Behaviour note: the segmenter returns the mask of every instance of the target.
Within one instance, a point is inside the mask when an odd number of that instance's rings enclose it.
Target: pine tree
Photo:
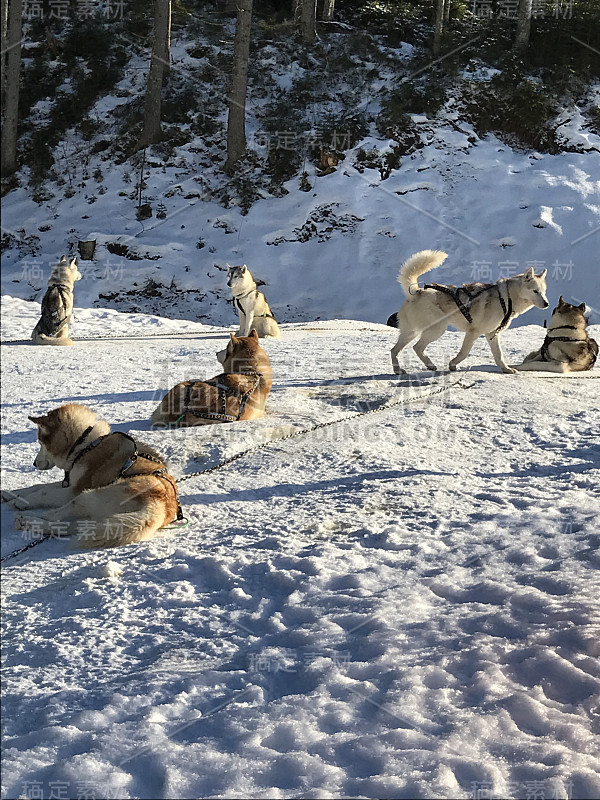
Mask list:
[[[231,83],[229,102],[227,138],[227,157],[225,168],[226,172],[231,172],[246,150],[245,123],[245,112],[247,88],[247,80],[253,0],[238,0]]]

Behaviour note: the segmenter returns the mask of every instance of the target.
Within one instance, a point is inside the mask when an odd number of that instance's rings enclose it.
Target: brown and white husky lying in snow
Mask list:
[[[272,386],[272,371],[268,355],[260,345],[254,328],[248,337],[237,337],[232,333],[226,349],[216,354],[223,367],[222,373],[208,380],[185,381],[178,384],[169,391],[152,415],[152,424],[156,426],[176,425],[183,427],[255,419],[263,415],[267,398]]]
[[[86,548],[123,545],[153,538],[159,529],[181,517],[176,484],[160,456],[152,448],[135,440],[127,434],[111,433],[109,424],[88,407],[78,404],[66,404],[41,417],[29,417],[37,426],[40,449],[33,464],[38,470],[47,470],[56,466],[65,471],[65,479],[61,482],[36,485],[14,491],[3,490],[1,499],[15,509],[15,524],[18,529],[41,533],[51,532],[77,534],[76,545]]]

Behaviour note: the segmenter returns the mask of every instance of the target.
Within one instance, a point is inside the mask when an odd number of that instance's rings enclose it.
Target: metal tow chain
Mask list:
[[[465,384],[460,379],[445,387],[441,387],[432,392],[391,402],[385,403],[374,409],[345,416],[285,435],[277,439],[271,440],[240,452],[211,467],[183,476],[176,481],[178,484],[196,477],[217,471],[252,453],[257,452],[271,445],[286,441],[347,421],[352,421],[370,415],[382,412],[391,408],[416,402],[444,393],[457,386],[463,389],[468,389],[474,387],[475,383]],[[48,533],[0,559],[0,564],[17,556],[51,537],[52,533]]]
[[[441,387],[432,392],[391,402],[385,403],[378,407],[367,411],[352,414],[290,433],[279,438],[267,441],[242,451],[209,468],[185,475],[176,480],[178,484],[196,477],[217,471],[246,456],[275,444],[293,439],[343,422],[352,421],[373,414],[379,413],[392,408],[426,399],[444,393],[457,386],[463,389],[469,389],[476,383],[464,384],[460,379],[444,387]]]

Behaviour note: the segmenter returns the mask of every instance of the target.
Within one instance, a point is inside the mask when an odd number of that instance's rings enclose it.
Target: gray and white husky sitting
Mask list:
[[[263,293],[258,291],[256,283],[246,265],[240,266],[228,266],[227,285],[232,289],[234,305],[238,311],[240,319],[240,325],[235,337],[249,337],[251,329],[255,329],[260,338],[280,338],[281,332]]]
[[[474,283],[458,287],[439,284],[429,284],[422,288],[417,283],[418,277],[445,262],[447,254],[440,251],[425,250],[412,255],[402,266],[397,277],[407,298],[396,316],[399,338],[391,353],[393,369],[396,374],[403,372],[398,364],[398,354],[416,339],[413,350],[428,369],[435,370],[435,365],[424,352],[425,348],[440,337],[450,325],[465,333],[460,352],[448,363],[451,371],[468,356],[473,344],[480,335],[485,334],[496,364],[506,373],[515,373],[516,369],[506,364],[499,341],[499,336],[510,324],[513,319],[533,307],[545,308],[549,305],[546,294],[546,270],[537,276],[532,267],[524,273],[492,284]]]
[[[45,345],[70,346],[75,343],[69,337],[69,325],[73,309],[73,291],[74,283],[82,277],[77,267],[76,258],[68,260],[64,254],[54,268],[48,283],[48,288],[42,300],[41,307],[41,316],[32,333],[32,340],[37,344]]]
[[[517,370],[521,371],[525,370],[561,373],[591,370],[597,359],[599,348],[598,343],[587,334],[587,322],[585,317],[586,303],[575,306],[567,303],[561,294],[557,307],[553,311],[547,334],[541,348],[529,354],[520,365],[515,365]]]

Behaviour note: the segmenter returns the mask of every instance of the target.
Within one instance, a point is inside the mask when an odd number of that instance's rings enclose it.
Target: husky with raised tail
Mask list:
[[[396,317],[400,337],[390,353],[395,374],[406,372],[399,367],[398,355],[406,347],[417,340],[412,349],[429,370],[437,368],[424,352],[426,347],[440,337],[450,325],[465,333],[459,353],[448,363],[451,372],[468,356],[475,341],[481,334],[485,335],[496,363],[504,373],[515,373],[516,369],[506,364],[498,338],[515,318],[533,307],[545,308],[549,305],[546,294],[546,270],[537,276],[532,267],[522,274],[491,284],[478,283],[464,284],[459,287],[433,283],[419,288],[418,277],[441,265],[448,256],[442,251],[424,250],[413,255],[402,265],[398,277],[406,298]]]
[[[81,275],[77,268],[76,257],[68,260],[64,254],[54,268],[48,283],[48,288],[42,300],[41,307],[41,316],[32,333],[32,339],[36,344],[60,346],[71,346],[75,343],[69,337],[69,325],[73,309],[73,292],[74,282],[81,279]]]
[[[40,449],[33,464],[38,470],[48,470],[56,466],[65,471],[63,482],[41,484],[14,491],[3,490],[0,497],[15,510],[15,528],[37,533],[62,531],[61,523],[67,523],[65,533],[76,534],[76,545],[85,548],[119,546],[153,538],[159,529],[182,517],[175,480],[169,473],[164,461],[155,450],[124,433],[111,433],[109,424],[97,416],[96,412],[80,404],[67,404],[51,411],[46,415],[28,418],[37,426]]]
[[[584,302],[577,306],[569,304],[561,295],[557,306],[553,311],[545,339],[540,349],[529,354],[520,365],[515,365],[518,371],[526,370],[562,373],[591,370],[597,359],[599,348],[598,343],[587,334],[586,306]]]
[[[257,285],[246,265],[238,266],[228,265],[227,284],[232,290],[234,305],[239,313],[240,321],[240,326],[235,335],[241,337],[246,337],[250,335],[250,331],[254,328],[260,338],[280,338],[281,332],[264,294],[257,289]]]

